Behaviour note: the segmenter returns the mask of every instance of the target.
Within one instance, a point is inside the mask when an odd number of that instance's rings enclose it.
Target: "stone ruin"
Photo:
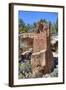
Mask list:
[[[46,74],[48,74],[52,72],[54,68],[53,55],[51,51],[50,45],[50,41],[51,31],[50,33],[51,29],[51,25],[49,24],[42,23],[38,23],[36,29],[34,33],[24,33],[22,37],[24,39],[21,41],[25,42],[23,41],[27,42],[27,46],[30,48],[32,48],[31,62],[32,68],[32,77],[41,77]],[[23,53],[25,53],[26,50],[29,50],[27,49],[23,51],[25,52]]]
[[[53,55],[51,51],[50,44],[50,37],[51,33],[50,30],[51,32],[51,27],[49,23],[49,25],[41,23],[39,25],[38,23],[37,31],[38,29],[38,33],[34,34],[33,45],[33,52],[31,60],[32,67],[33,77],[40,77],[44,75],[45,74],[51,73],[52,72],[54,68]]]

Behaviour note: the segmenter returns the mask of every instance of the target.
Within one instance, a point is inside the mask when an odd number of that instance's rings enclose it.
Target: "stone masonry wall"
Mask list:
[[[46,36],[46,32],[45,30],[43,34],[43,32],[36,34],[34,34],[33,45],[33,52],[38,52],[42,50],[47,49],[47,40]]]
[[[41,77],[45,74],[50,73],[52,72],[54,68],[53,55],[50,48],[50,29],[49,26],[46,30],[46,28],[41,31],[39,32],[41,33],[37,33],[34,35],[33,44],[33,53],[36,53],[32,55],[31,61],[32,69],[33,77]],[[41,53],[42,50],[46,50],[42,52]],[[37,52],[41,52],[39,53],[37,55]]]

